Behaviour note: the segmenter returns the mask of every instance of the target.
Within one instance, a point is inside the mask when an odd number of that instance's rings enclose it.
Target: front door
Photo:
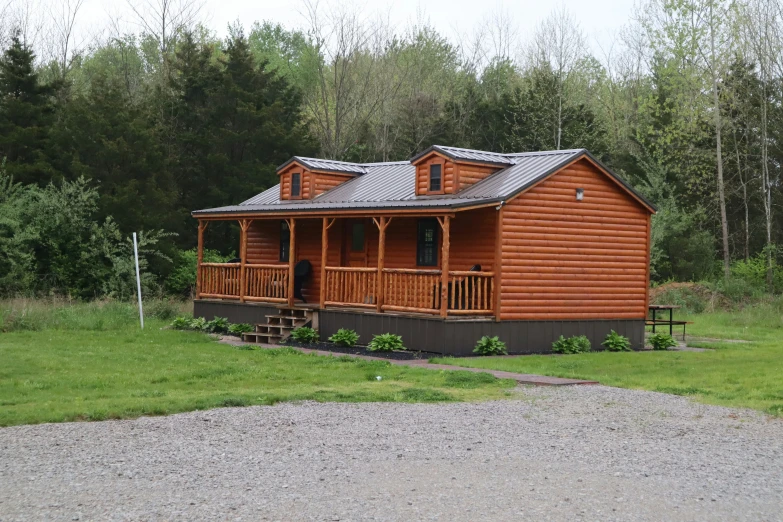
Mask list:
[[[365,220],[346,220],[343,245],[343,266],[354,267],[367,267],[366,228],[366,224]]]

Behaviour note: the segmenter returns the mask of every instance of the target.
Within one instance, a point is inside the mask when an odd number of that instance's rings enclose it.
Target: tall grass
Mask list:
[[[20,331],[61,330],[73,331],[77,330],[98,331],[124,329],[138,324],[138,306],[134,303],[111,300],[101,300],[86,302],[55,297],[46,299],[38,298],[13,298],[0,301],[0,332]],[[152,299],[144,302],[145,318],[156,319],[167,321],[178,315],[182,315],[192,312],[192,302],[173,299]]]

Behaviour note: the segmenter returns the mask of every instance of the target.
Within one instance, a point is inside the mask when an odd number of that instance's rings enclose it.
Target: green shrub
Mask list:
[[[329,337],[329,341],[344,346],[349,347],[353,347],[357,343],[360,336],[353,330],[349,329],[341,328],[336,333]]]
[[[677,346],[677,342],[673,338],[671,335],[663,333],[656,333],[649,336],[648,340],[650,344],[653,348],[653,350],[667,350],[668,348]]]
[[[477,342],[476,346],[472,352],[481,355],[506,355],[507,351],[506,344],[502,341],[499,340],[498,336],[488,337],[490,336],[484,336]]]
[[[227,318],[216,317],[212,320],[207,322],[205,328],[206,331],[212,333],[227,333],[228,331],[229,323]]]
[[[191,327],[192,319],[184,316],[180,316],[175,318],[171,325],[174,329],[183,330],[190,329]]]
[[[608,350],[616,352],[623,351],[631,351],[631,344],[628,338],[619,334],[612,329],[601,344]]]
[[[319,335],[317,331],[310,327],[301,327],[293,330],[290,336],[296,341],[302,343],[313,343],[319,341]]]
[[[404,350],[406,349],[403,343],[402,337],[398,335],[389,333],[375,335],[367,347],[368,351],[385,351]]]
[[[195,318],[190,321],[190,328],[194,330],[201,331],[206,331],[207,327],[207,322],[205,318],[199,317],[200,318]]]
[[[554,353],[567,354],[571,354],[582,353],[591,351],[591,344],[588,338],[583,335],[566,338],[561,335],[552,345],[552,350]]]
[[[235,323],[229,325],[228,330],[229,334],[241,337],[242,334],[246,332],[250,332],[254,329],[252,325],[245,323]]]

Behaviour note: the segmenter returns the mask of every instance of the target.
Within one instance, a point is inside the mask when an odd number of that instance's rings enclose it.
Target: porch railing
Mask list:
[[[383,304],[382,309],[392,311],[410,311],[422,313],[439,313],[441,304],[441,294],[440,290],[441,270],[391,269],[383,269],[384,285]]]
[[[325,267],[323,284],[324,306],[376,308],[381,299],[381,310],[433,314],[441,314],[442,298],[442,272],[438,270],[427,270],[386,268],[382,270],[382,282],[378,286],[378,268],[342,267]],[[200,297],[278,303],[284,303],[288,301],[289,265],[245,264],[244,288],[241,288],[241,263],[202,263],[199,268],[201,283]],[[494,315],[496,285],[495,272],[449,271],[446,308],[447,315]]]
[[[226,299],[240,299],[240,263],[201,263],[200,267],[201,273],[201,288],[200,297]]]
[[[288,294],[288,285],[289,277],[287,265],[245,264],[245,289],[244,298],[248,301],[282,302],[286,302]]]
[[[329,306],[345,306],[374,308],[377,303],[377,269],[371,268],[345,267],[326,267],[325,271],[324,292],[324,305]]]
[[[495,280],[493,272],[457,271],[449,271],[448,302],[448,314],[464,314],[477,315],[494,313],[494,284]]]

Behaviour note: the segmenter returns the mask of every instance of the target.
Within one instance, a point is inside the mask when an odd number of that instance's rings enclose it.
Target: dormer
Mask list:
[[[279,167],[277,171],[279,176],[280,192],[280,200],[306,200],[313,199],[327,191],[366,172],[365,168],[358,164],[352,163],[301,157],[294,157]]]
[[[411,163],[416,169],[416,196],[455,194],[494,173],[514,163],[505,155],[452,147],[434,145],[411,159]]]

